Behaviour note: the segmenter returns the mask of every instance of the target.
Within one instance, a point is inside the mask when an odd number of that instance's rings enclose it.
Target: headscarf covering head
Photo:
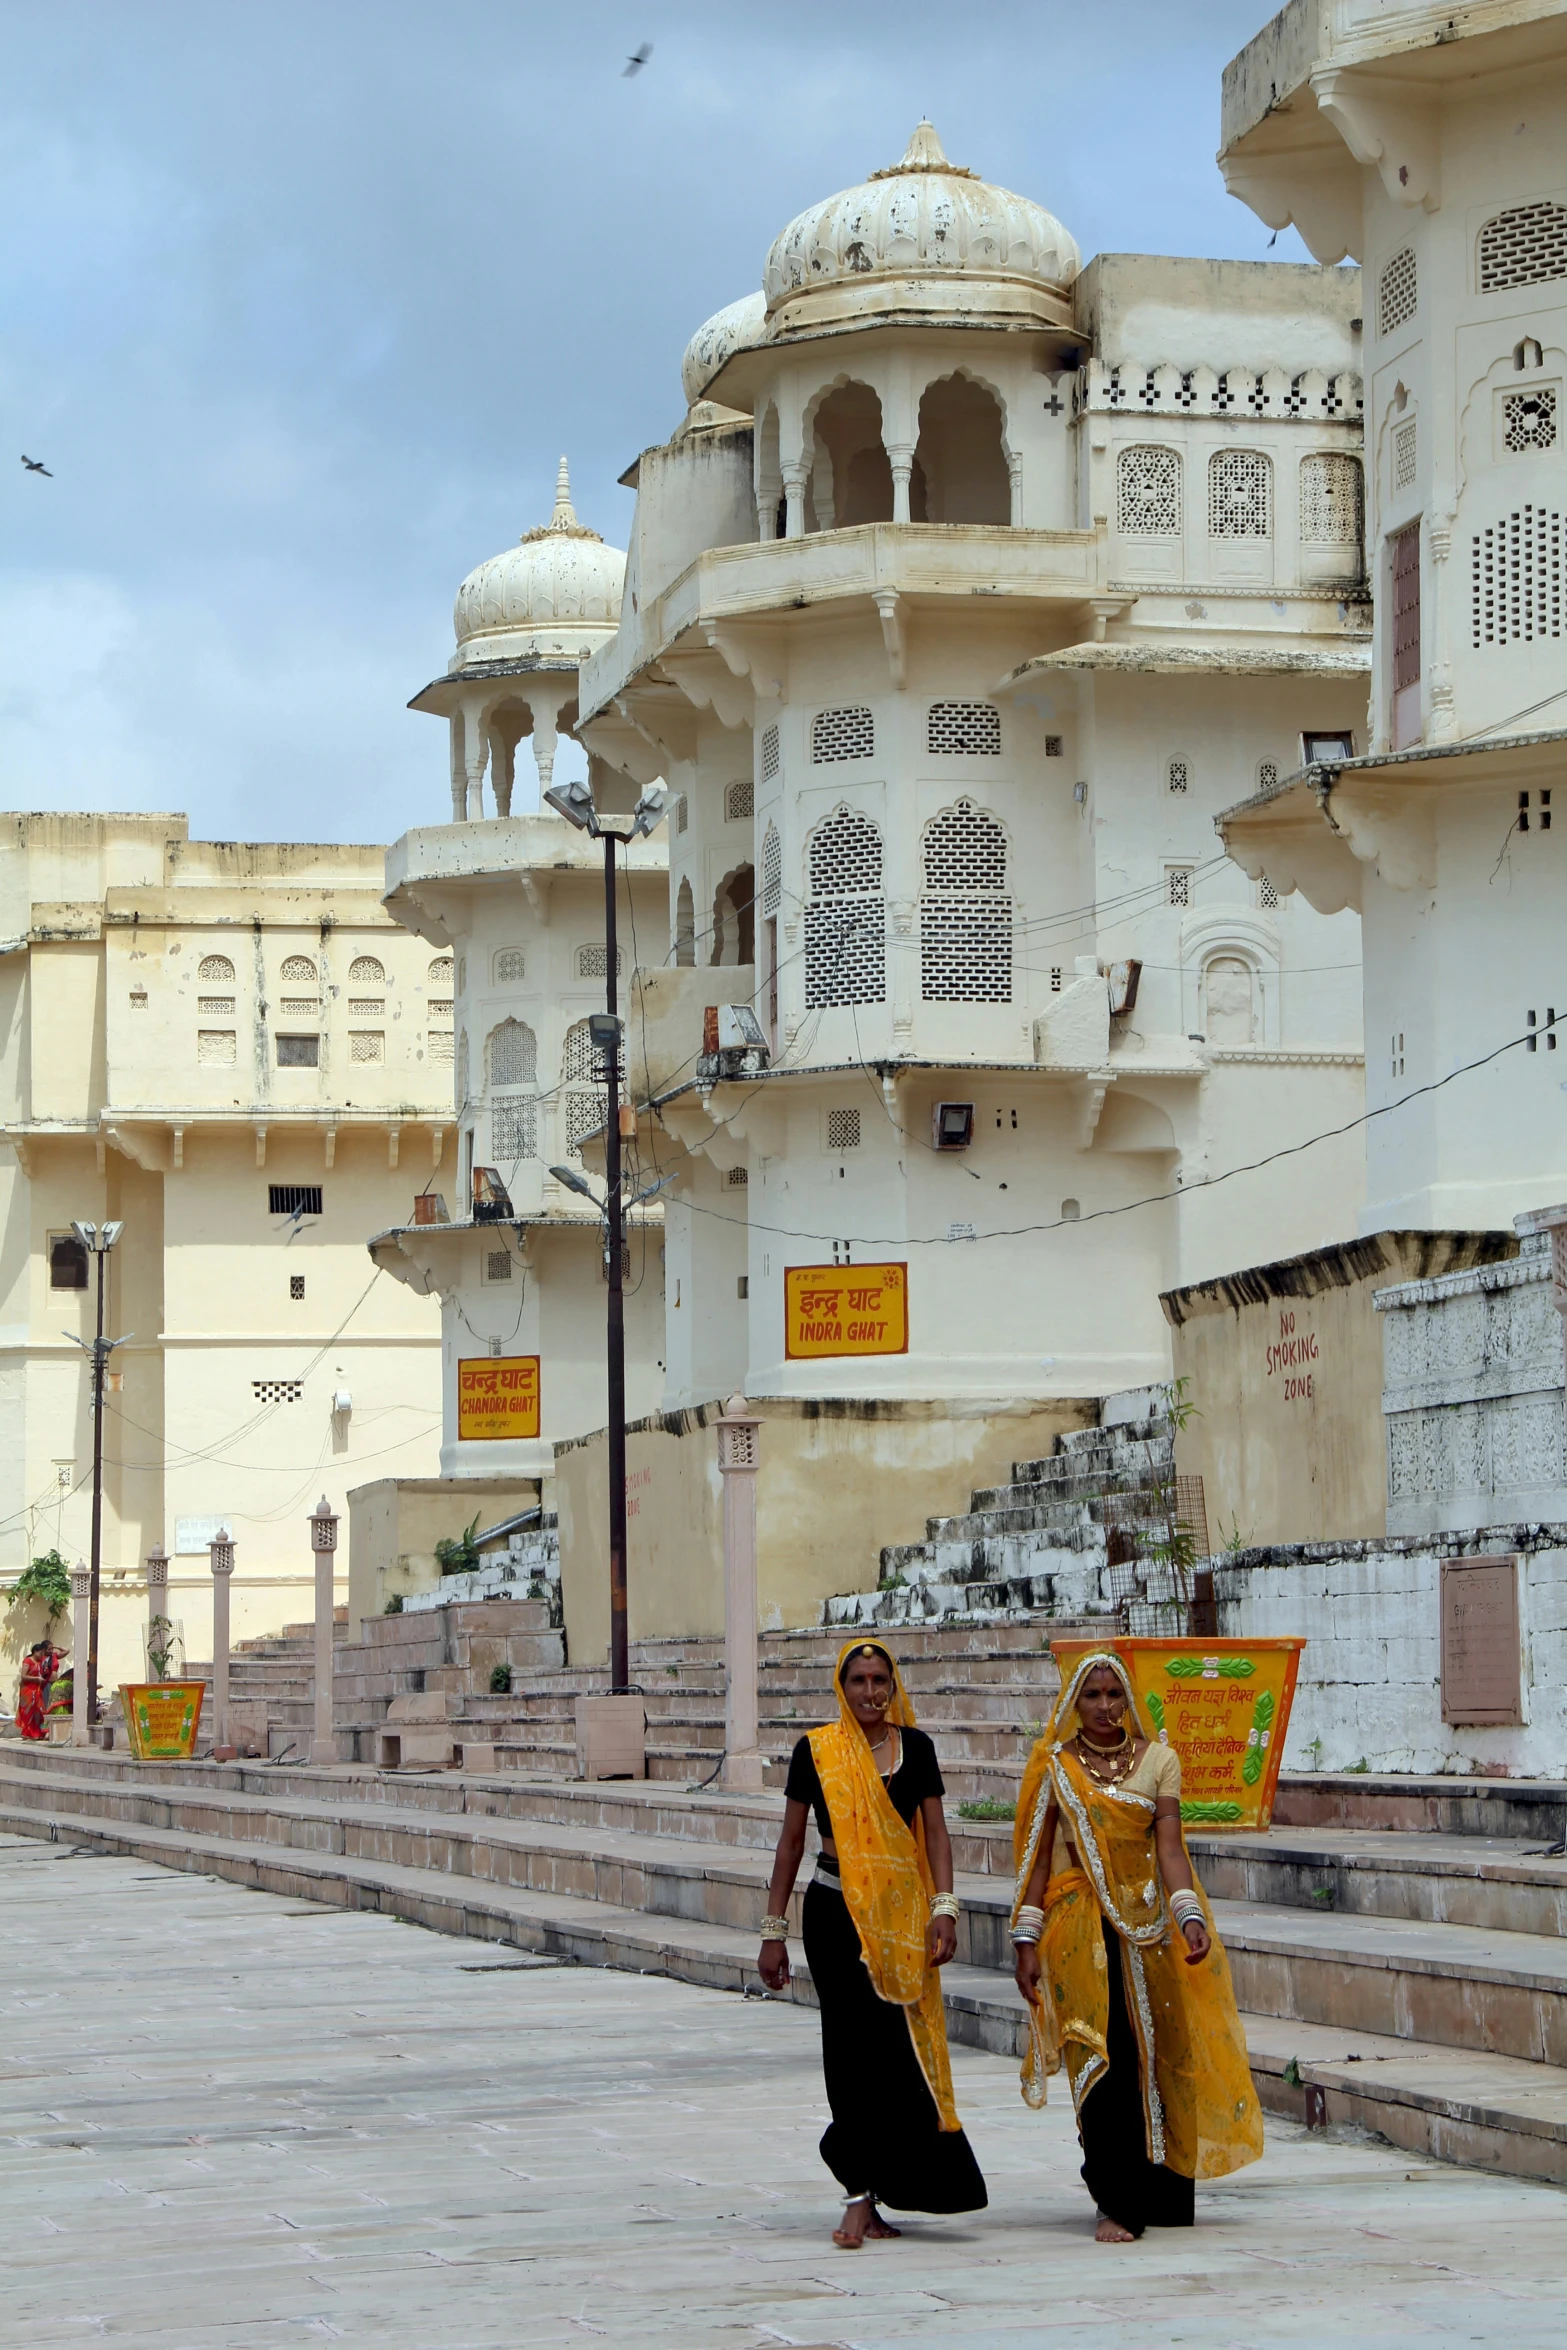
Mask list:
[[[1079,1696],[1090,1674],[1099,1668],[1109,1670],[1119,1682],[1127,1701],[1127,1725],[1135,1735],[1145,1738],[1149,1736],[1125,1662],[1111,1650],[1094,1650],[1079,1658],[1064,1677],[1060,1693],[1044,1733],[1044,1743],[1048,1746],[1063,1742],[1072,1737],[1080,1726],[1078,1711]]]
[[[839,1696],[840,1720],[858,1731],[858,1720],[850,1706],[844,1684],[850,1665],[859,1657],[879,1659],[886,1667],[891,1677],[892,1693],[883,1717],[892,1727],[909,1728],[916,1726],[915,1710],[903,1683],[897,1661],[881,1643],[862,1640],[849,1641],[840,1649],[835,1670],[835,1686]]]

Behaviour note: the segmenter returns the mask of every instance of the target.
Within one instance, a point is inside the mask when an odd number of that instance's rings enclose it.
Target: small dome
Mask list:
[[[559,624],[613,628],[619,624],[626,555],[606,545],[597,533],[578,523],[571,503],[567,459],[560,458],[555,508],[550,523],[526,532],[517,545],[479,565],[463,582],[456,597],[453,622],[459,646],[475,637]]]
[[[867,321],[872,316],[915,311],[1044,322],[1068,319],[1064,296],[1082,266],[1077,246],[1063,226],[1042,207],[950,163],[931,124],[919,124],[900,162],[804,211],[777,236],[766,260],[764,287],[770,326],[775,333],[828,313]]]
[[[719,371],[737,351],[754,347],[766,334],[767,298],[760,290],[727,305],[704,323],[690,340],[682,362],[682,382],[688,405],[694,405]]]

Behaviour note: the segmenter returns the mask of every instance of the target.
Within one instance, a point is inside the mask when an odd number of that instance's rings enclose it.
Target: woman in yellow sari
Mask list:
[[[1226,1960],[1180,1831],[1180,1759],[1168,1745],[1148,1741],[1124,1667],[1112,1653],[1085,1655],[1070,1671],[1046,1732],[1029,1757],[1016,1817],[1013,1931],[1018,1986],[1029,2006],[1030,2045],[1023,2069],[1024,2100],[1042,2107],[1047,2077],[1064,2066],[1071,2086],[1084,2156],[1082,2175],[1098,2209],[1097,2240],[1125,2244],[1148,2227],[1193,2225],[1195,2179],[1221,2176],[1260,2157],[1263,2127]]]
[[[799,1740],[792,1756],[758,1965],[762,1981],[775,1992],[789,1984],[787,1913],[813,1810],[822,1836],[820,1855],[803,1903],[803,1942],[820,2010],[826,2083],[832,2118],[819,2150],[844,2189],[845,2211],[833,2242],[846,2249],[900,2233],[880,2218],[878,2199],[900,2209],[948,2213],[984,2208],[987,2191],[954,2108],[939,1970],[954,1955],[958,1910],[935,1746],[918,1728],[895,1662],[880,1644],[858,1641],[840,1651],[836,1675],[840,1719]]]

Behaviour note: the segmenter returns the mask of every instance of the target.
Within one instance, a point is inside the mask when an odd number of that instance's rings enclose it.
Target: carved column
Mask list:
[[[74,1748],[90,1745],[89,1711],[89,1677],[87,1666],[90,1636],[90,1613],[92,1574],[90,1567],[80,1561],[71,1569],[73,1698],[71,1743]]]
[[[314,1646],[314,1734],[310,1757],[313,1764],[335,1763],[337,1758],[333,1718],[334,1569],[339,1521],[324,1494],[310,1520],[315,1589]]]
[[[796,541],[804,536],[804,497],[808,474],[808,468],[803,460],[795,460],[784,464],[783,471],[786,505],[785,538]]]
[[[758,1618],[756,1576],[756,1481],[759,1464],[759,1419],[751,1415],[741,1394],[731,1398],[717,1424],[718,1462],[722,1478],[725,1581],[725,1740],[724,1785],[737,1791],[760,1792],[764,1784],[764,1761],[758,1745]]]
[[[888,442],[886,446],[892,476],[893,494],[893,522],[906,524],[911,520],[910,503],[910,492],[915,446],[912,442]]]
[[[212,1754],[217,1761],[233,1760],[234,1750],[229,1733],[230,1583],[234,1568],[234,1545],[227,1529],[221,1529],[208,1548],[213,1585],[212,1686],[213,1703]]]
[[[147,1671],[151,1677],[154,1673],[153,1654],[155,1650],[167,1654],[171,1637],[167,1607],[169,1561],[160,1543],[146,1557],[147,1601]],[[165,1675],[159,1671],[155,1676],[161,1680]]]

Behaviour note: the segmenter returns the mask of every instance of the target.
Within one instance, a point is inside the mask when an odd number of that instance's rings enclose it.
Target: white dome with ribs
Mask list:
[[[454,624],[459,646],[477,637],[560,623],[614,628],[619,620],[626,558],[623,552],[606,545],[597,533],[579,523],[571,503],[567,460],[560,458],[555,508],[549,523],[525,533],[517,545],[479,565],[463,582],[455,599]]]

